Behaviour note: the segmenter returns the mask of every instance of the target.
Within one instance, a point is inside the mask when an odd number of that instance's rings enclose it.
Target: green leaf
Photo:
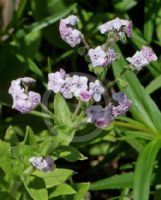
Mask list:
[[[0,166],[5,173],[6,174],[10,175],[8,176],[12,175],[12,171],[11,160],[11,147],[9,143],[5,142],[4,143],[1,139],[0,141]]]
[[[23,143],[27,145],[37,145],[36,138],[32,130],[28,125],[26,128],[26,132],[25,137]]]
[[[157,188],[157,184],[156,186],[156,190],[154,196],[154,200],[160,200],[161,194],[161,189],[159,184]]]
[[[59,93],[58,92],[55,96],[54,101],[54,114],[56,119],[56,123],[60,125],[65,125],[69,126],[71,123],[72,122],[71,117],[71,113],[65,100],[61,94]]]
[[[137,6],[137,1],[133,0],[121,0],[123,1],[119,1],[115,3],[114,2],[114,6],[117,10],[122,11],[127,11],[134,7],[136,4]]]
[[[49,199],[55,197],[65,195],[69,195],[77,193],[76,192],[71,186],[65,183],[59,185],[53,190],[55,191],[52,191],[49,195]]]
[[[138,131],[126,130],[128,131],[124,131],[126,136],[122,136],[122,137],[118,139],[120,140],[128,140],[136,138],[141,138],[146,140],[150,140],[154,139],[153,135],[150,134],[145,132]]]
[[[10,85],[11,80],[17,79],[19,77],[23,77],[27,70],[27,66],[25,62],[17,58],[16,55],[18,50],[11,45],[7,43],[3,43],[1,44],[0,53],[0,64],[1,68],[0,79],[0,90],[4,92],[2,93],[4,94],[0,93],[0,101],[7,103],[10,103],[11,106],[12,101],[10,96],[8,94],[8,89]]]
[[[90,186],[90,183],[79,183],[75,185],[74,184],[76,191],[77,189],[77,192],[72,199],[73,200],[81,200],[85,198],[85,194],[86,194]]]
[[[24,181],[24,185],[26,189],[30,195],[33,199],[34,200],[48,200],[48,193],[45,187],[45,184],[42,178],[37,177],[33,176],[31,176],[27,177]]]
[[[82,154],[75,148],[71,146],[60,146],[55,152],[56,156],[59,157],[66,159],[67,161],[74,162],[78,160],[84,160],[88,158],[82,155],[84,154]]]
[[[43,77],[43,73],[42,72],[32,59],[28,58],[27,60],[29,69],[36,75],[41,78]]]
[[[148,94],[151,94],[152,93],[161,87],[161,75],[160,75],[157,77],[148,84],[145,89]]]
[[[28,159],[33,156],[38,154],[39,153],[39,149],[37,147],[29,145],[20,144],[14,147],[12,147],[12,154],[13,158],[18,159],[16,160],[21,160],[25,162],[25,160],[28,164]]]
[[[133,184],[134,174],[131,172],[127,173],[125,173],[118,175],[113,176],[108,178],[97,181],[93,183],[91,183],[90,190],[97,190],[114,189],[119,189],[128,188],[132,188]]]
[[[133,28],[132,37],[132,42],[137,48],[141,48],[143,44],[146,45],[148,45],[148,42],[144,39],[143,35],[140,31],[140,30],[135,28],[134,30]]]
[[[26,28],[26,31],[30,32],[37,31],[38,31],[56,22],[62,18],[67,15],[73,10],[75,9],[76,5],[77,4],[73,4],[67,8],[66,9],[55,14],[51,16],[47,17],[44,19],[40,21],[34,23]]]
[[[161,147],[161,139],[159,138],[157,138],[157,139],[147,144],[144,148],[139,156],[139,157],[136,164],[134,178],[134,200],[147,200],[149,199],[150,185],[152,174],[153,169],[156,156]]]
[[[34,174],[35,175],[42,178],[45,182],[45,184],[47,188],[51,188],[51,187],[64,183],[71,175],[72,177],[73,172],[72,170],[66,169],[56,168],[56,169],[50,172],[46,173],[39,171],[35,171]]]
[[[12,22],[13,25],[20,22],[18,21],[21,19],[22,19],[23,12],[26,6],[27,2],[27,0],[21,0],[19,3],[18,7],[15,13],[14,14]]]
[[[153,38],[154,26],[154,21],[152,20],[147,20],[144,24],[144,36],[146,40],[150,43],[151,42]]]
[[[9,126],[7,130],[6,131],[5,138],[4,136],[5,141],[9,142],[11,145],[11,146],[15,146],[18,142],[18,138],[14,129],[12,126]]]
[[[21,54],[26,58],[34,58],[37,53],[40,46],[41,40],[41,33],[40,31],[30,32],[28,33],[24,30],[20,29],[16,34],[14,39],[16,39],[12,42],[13,46],[17,46],[19,50],[19,54]]]
[[[130,110],[135,118],[136,119],[141,122],[145,124],[149,129],[151,129],[152,134],[156,135],[161,133],[161,122],[160,124],[161,117],[161,113],[160,111],[153,100],[151,98],[146,92],[142,85],[140,83],[138,79],[134,73],[130,71],[126,71],[121,77],[123,79],[128,82],[128,87],[125,87],[127,88],[123,90],[129,98],[130,99],[132,100],[132,106],[131,110]],[[113,64],[113,70],[116,78],[118,76],[124,68],[127,64],[123,57],[121,57],[119,61],[114,63]],[[121,53],[118,47],[117,48],[117,52],[119,52]]]

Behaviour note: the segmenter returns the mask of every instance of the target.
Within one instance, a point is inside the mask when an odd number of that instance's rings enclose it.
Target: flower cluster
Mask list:
[[[81,42],[81,37],[83,37],[83,36],[79,30],[78,30],[74,27],[79,21],[79,20],[76,16],[72,15],[64,19],[61,19],[60,22],[59,29],[62,40],[63,40],[67,43],[72,47],[74,47]]]
[[[93,67],[100,66],[104,67],[110,64],[114,61],[116,60],[117,56],[117,55],[114,50],[115,49],[110,48],[109,47],[107,51],[103,50],[104,49],[100,47],[102,46],[98,46],[94,49],[90,49],[88,52],[88,54],[90,58],[91,62],[93,66]]]
[[[94,105],[96,106],[90,106],[86,111],[87,116],[88,118],[88,122],[93,123],[95,123],[96,127],[102,128],[107,126],[112,120],[113,118],[111,114],[112,112],[112,104],[110,104],[104,108],[101,107],[103,106]]]
[[[53,170],[55,167],[54,160],[49,157],[44,158],[41,156],[37,156],[35,157],[31,157],[29,160],[29,161],[36,169],[46,172]]]
[[[105,44],[101,46],[98,46],[95,48],[94,49],[89,47],[89,46],[85,40],[84,35],[78,30],[73,27],[75,25],[79,22],[78,18],[76,16],[72,15],[71,15],[64,19],[61,19],[60,22],[59,29],[61,38],[66,42],[72,47],[74,47],[81,42],[81,39],[85,45],[86,48],[88,48],[88,55],[90,58],[91,62],[93,66],[94,67],[98,66],[105,67],[115,61],[117,57],[117,55],[114,50],[114,49],[105,47],[108,46]],[[125,31],[130,38],[131,32],[132,27],[131,22],[130,22],[126,20],[121,20],[118,18],[114,20],[113,20],[102,25],[99,28],[102,34],[103,33],[110,31],[114,31],[114,29],[117,29],[119,32],[120,35],[124,30],[125,28]],[[107,25],[109,28],[107,31]],[[106,28],[106,31],[103,30],[105,30]]]
[[[157,60],[157,56],[156,55],[153,51],[152,48],[145,46],[143,46],[141,50],[136,52],[132,57],[129,57],[125,59],[128,61],[133,65],[134,69],[138,70],[138,71],[142,69],[142,67],[146,66],[147,65],[152,61],[156,61]]]
[[[86,113],[88,118],[88,122],[95,123],[96,127],[101,128],[105,127],[114,120],[114,118],[118,116],[123,115],[130,109],[132,103],[127,97],[124,93],[120,92],[112,94],[112,97],[114,101],[118,102],[118,105],[116,106],[111,103],[104,108],[101,107],[103,106],[94,105],[96,106],[90,106],[86,111]]]
[[[37,107],[41,100],[40,94],[32,91],[28,91],[28,86],[36,82],[35,81],[35,80],[31,78],[27,77],[23,77],[25,78],[20,78],[12,81],[8,93],[12,96],[13,100],[13,104],[12,108],[13,108],[21,112],[22,113],[27,113],[31,111]]]
[[[112,109],[112,115],[115,117],[126,114],[126,113],[129,109],[130,108],[132,103],[131,100],[128,99],[126,95],[122,92],[117,92],[119,93],[114,93],[112,96],[113,100],[117,102],[118,104],[117,106],[113,106]]]
[[[127,20],[117,18],[115,19],[110,21],[103,24],[98,27],[98,28],[102,34],[110,32],[115,32],[119,35],[117,36],[121,36],[124,32],[127,36],[127,37],[131,37],[132,35],[132,22]]]
[[[72,77],[65,73],[66,72],[62,69],[61,68],[60,72],[50,73],[48,76],[49,81],[48,82],[48,89],[54,91],[52,92],[56,93],[60,92],[66,99],[70,99],[74,97],[80,98],[81,101],[86,102],[92,99],[97,102],[98,102],[101,100],[101,96],[105,91],[99,80],[97,80],[94,82],[89,82],[89,85],[87,77],[74,75]]]

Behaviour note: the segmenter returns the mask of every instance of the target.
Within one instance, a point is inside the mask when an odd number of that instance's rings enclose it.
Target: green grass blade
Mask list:
[[[142,151],[137,161],[135,170],[134,179],[134,200],[149,200],[150,184],[152,176],[152,173],[156,156],[158,152],[161,147],[161,138],[159,138],[155,140],[146,145]]]
[[[161,75],[160,75],[157,77],[148,84],[150,85],[147,85],[146,90],[147,93],[150,94],[152,93],[161,87]]]

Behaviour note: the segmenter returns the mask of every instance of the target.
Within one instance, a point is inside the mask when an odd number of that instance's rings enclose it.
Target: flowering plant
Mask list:
[[[119,199],[127,198],[137,200],[148,200],[150,193],[150,187],[153,183],[151,179],[152,171],[154,164],[157,170],[159,165],[155,165],[156,154],[161,147],[160,133],[161,129],[160,121],[161,114],[157,106],[139,81],[142,71],[146,70],[146,66],[155,65],[158,59],[153,49],[145,42],[141,42],[136,52],[127,46],[127,41],[133,40],[133,31],[135,34],[135,26],[130,20],[117,17],[107,20],[103,23],[99,22],[95,28],[98,39],[92,40],[84,29],[78,15],[68,15],[75,5],[66,13],[54,18],[59,20],[57,29],[59,33],[59,42],[68,48],[67,52],[63,49],[63,54],[55,62],[65,58],[64,54],[72,53],[74,63],[74,56],[78,52],[78,57],[84,64],[82,71],[87,73],[79,72],[62,65],[56,70],[51,67],[53,63],[48,59],[47,67],[41,71],[33,60],[31,56],[21,55],[20,51],[16,52],[16,57],[27,64],[30,71],[27,76],[17,76],[9,80],[8,93],[12,99],[12,105],[9,109],[13,116],[4,120],[4,127],[10,125],[5,131],[4,135],[0,141],[1,156],[0,161],[0,171],[2,175],[0,190],[0,196],[18,200],[28,199],[39,200],[60,200],[69,199],[74,200],[105,199],[113,195],[108,194],[109,189],[117,189],[119,193]],[[52,20],[48,17],[46,21],[42,22],[31,29],[33,34],[41,27]],[[10,45],[14,48],[18,48],[18,40],[13,40]],[[104,197],[103,192],[99,198],[97,191],[107,190]],[[21,39],[22,29],[15,36]],[[124,54],[119,49],[131,49]],[[133,161],[127,165],[125,157]],[[85,164],[83,171],[79,171],[79,167]],[[107,176],[98,176],[101,171]],[[42,59],[41,55],[37,55],[38,58]],[[25,31],[29,30],[27,26]],[[29,122],[26,121],[29,116]]]

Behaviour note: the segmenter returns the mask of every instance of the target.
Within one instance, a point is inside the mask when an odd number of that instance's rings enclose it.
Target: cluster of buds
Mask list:
[[[48,76],[49,81],[48,82],[48,89],[51,90],[55,93],[56,93],[60,92],[66,99],[70,99],[74,97],[79,98],[81,101],[86,102],[87,102],[92,99],[97,102],[98,102],[101,100],[101,96],[105,91],[105,90],[98,79],[94,82],[89,82],[87,77],[74,75],[72,77],[67,74],[66,73],[63,69],[60,69],[60,71],[54,73],[50,73]]]
[[[100,46],[98,46],[94,49],[90,49],[88,52],[88,56],[90,57],[91,62],[93,66],[94,67],[98,66],[103,67],[105,67],[115,61],[117,58],[118,57],[116,52],[113,50],[115,49],[109,48],[106,50],[102,50],[104,49]]]
[[[79,20],[76,16],[72,15],[68,17],[60,20],[60,24],[59,29],[61,38],[66,42],[72,47],[74,47],[79,44],[81,40],[86,43],[84,36],[80,31],[72,27],[75,25],[79,22]],[[89,45],[85,45],[85,47],[88,47],[88,55],[90,59],[93,66],[94,67],[98,66],[103,67],[105,67],[109,65],[117,59],[117,54],[114,50],[113,48],[107,46],[109,45],[105,43],[102,46],[98,46],[94,48],[90,48]],[[113,20],[112,20],[101,25],[98,28],[102,34],[106,33],[111,32],[117,35],[117,39],[114,40],[118,40],[119,37],[120,39],[122,35],[126,33],[127,37],[131,37],[132,31],[132,22],[127,20],[117,18]]]
[[[75,27],[79,21],[79,20],[76,16],[72,15],[64,19],[62,19],[60,20],[60,24],[59,29],[62,40],[63,40],[67,43],[72,47],[74,47],[81,42],[81,38],[83,37],[82,33],[77,29]]]
[[[90,106],[86,111],[87,116],[88,118],[88,122],[93,123],[99,128],[103,128],[105,127],[113,121],[115,117],[126,114],[126,113],[130,108],[132,104],[131,100],[129,100],[125,94],[121,92],[117,92],[119,93],[114,93],[112,96],[113,100],[116,101],[118,105],[115,106],[114,104],[110,103],[104,108],[101,107],[103,106],[94,105],[96,106]]]
[[[132,22],[127,20],[117,18],[115,19],[110,21],[103,24],[98,27],[98,28],[102,34],[108,33],[111,32],[117,33],[117,34],[119,37],[120,38],[122,34],[126,33],[124,34],[128,35],[126,36],[130,38],[132,35]]]
[[[30,163],[37,169],[41,171],[48,172],[48,171],[52,171],[55,167],[54,160],[49,157],[43,158],[45,157],[39,156],[34,156],[36,157],[31,157],[29,160]]]
[[[127,20],[118,18],[117,18],[100,25],[98,28],[102,35],[103,34],[108,33],[107,36],[107,42],[101,46],[98,46],[94,48],[90,48],[88,44],[88,53],[87,53],[93,66],[94,67],[98,66],[103,67],[105,67],[109,65],[116,60],[117,60],[118,56],[118,55],[111,46],[110,44],[110,40],[112,40],[112,44],[113,44],[125,36],[129,37],[129,39],[132,35],[132,21]],[[72,15],[64,19],[63,18],[60,22],[60,29],[59,27],[61,38],[65,41],[71,46],[74,47],[80,43],[82,37],[84,42],[86,40],[85,39],[82,33],[78,30],[71,27],[70,26],[76,25],[79,21],[77,17],[73,15]],[[132,56],[134,57],[128,57],[126,60],[130,62],[132,64],[132,68],[139,71],[143,67],[147,65],[152,61],[156,61],[157,57],[153,51],[150,47],[142,46],[144,47],[140,50],[142,51],[138,51]],[[78,32],[76,33],[78,34],[74,34],[74,31]]]
[[[131,63],[134,69],[139,71],[140,70],[145,66],[149,64],[151,61],[155,61],[157,60],[157,56],[156,55],[153,51],[152,48],[145,46],[143,46],[141,50],[136,52],[132,57],[128,57],[126,60],[130,63]]]
[[[35,81],[35,80],[31,78],[27,77],[23,77],[25,78],[20,78],[12,81],[8,93],[12,96],[13,100],[13,104],[12,108],[13,108],[21,112],[22,113],[27,113],[31,111],[36,108],[39,104],[41,100],[40,94],[32,91],[28,91],[30,85],[36,82]]]

